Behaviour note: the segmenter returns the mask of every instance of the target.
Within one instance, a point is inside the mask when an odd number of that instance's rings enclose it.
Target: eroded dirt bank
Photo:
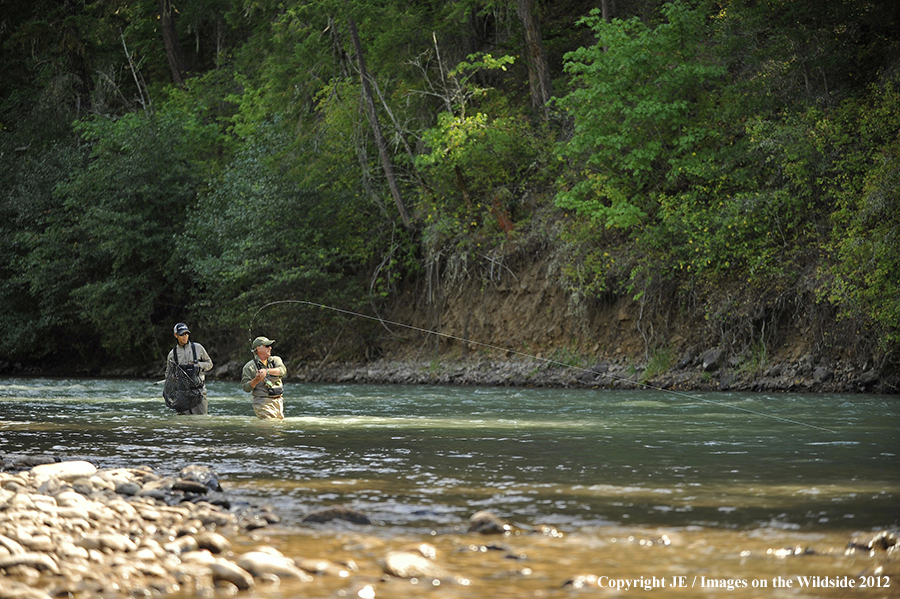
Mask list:
[[[900,393],[900,357],[879,355],[864,334],[813,302],[756,299],[720,290],[719,305],[732,306],[734,314],[720,314],[716,322],[704,317],[698,300],[688,301],[660,288],[638,296],[613,294],[599,300],[580,297],[566,290],[559,260],[550,253],[518,251],[477,264],[448,265],[407,284],[387,307],[379,308],[380,323],[368,318],[350,319],[332,338],[304,347],[280,347],[292,381],[362,383],[487,385],[706,390]],[[98,376],[163,378],[165,361],[161,358],[140,367],[107,366],[78,372],[41,365],[0,363],[1,374],[48,376]],[[248,356],[243,332],[229,337],[231,346],[207,345],[217,366],[208,379],[237,380]],[[266,331],[278,339],[284,331]]]
[[[383,317],[387,322],[380,330],[379,358],[372,360],[346,359],[311,359],[294,361],[292,379],[313,382],[546,386],[614,388],[658,387],[667,389],[898,393],[898,374],[885,359],[878,360],[866,353],[864,339],[839,339],[838,324],[815,310],[775,313],[762,321],[757,339],[741,338],[736,332],[714,326],[679,306],[674,298],[648,298],[612,297],[605,301],[589,301],[575,297],[563,288],[552,259],[543,257],[497,265],[475,277],[443,277],[438,281],[424,280],[408,287]],[[237,366],[233,364],[218,374],[225,377]]]

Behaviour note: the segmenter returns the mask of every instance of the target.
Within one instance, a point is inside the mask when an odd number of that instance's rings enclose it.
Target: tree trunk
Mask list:
[[[392,195],[404,226],[407,230],[411,228],[410,223],[393,170],[386,142],[383,135],[378,118],[362,50],[361,44],[354,19],[348,15],[348,23],[354,48],[356,53],[361,81],[364,104],[372,129],[384,172]]]
[[[161,31],[169,65],[173,80],[176,85],[181,86],[184,84],[184,55],[177,36],[173,16],[173,9],[172,0],[158,0],[160,24]]]
[[[546,53],[543,46],[540,28],[533,16],[534,0],[517,0],[517,12],[522,23],[525,35],[526,51],[532,106],[542,111],[545,119],[549,116],[547,106],[552,94],[551,83]]]

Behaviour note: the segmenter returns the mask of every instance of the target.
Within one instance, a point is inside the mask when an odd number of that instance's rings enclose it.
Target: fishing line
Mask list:
[[[301,304],[332,311],[350,316],[376,321],[384,325],[391,325],[419,332],[479,346],[488,349],[513,354],[549,364],[563,367],[601,376],[616,381],[627,381],[632,384],[636,384],[646,389],[670,394],[674,396],[694,400],[728,409],[740,411],[754,415],[836,434],[834,430],[737,406],[725,404],[686,393],[654,386],[649,384],[606,373],[600,373],[588,368],[577,366],[511,349],[501,347],[407,324],[392,321],[378,317],[313,302],[301,300],[277,300],[265,304],[256,311],[251,318],[248,333],[252,341],[253,321],[262,310],[273,305],[284,304]]]

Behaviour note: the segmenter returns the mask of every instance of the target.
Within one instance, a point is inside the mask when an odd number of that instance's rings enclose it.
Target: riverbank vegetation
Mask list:
[[[487,287],[512,263],[505,256],[538,254],[558,265],[552,283],[566,292],[577,320],[580,307],[629,297],[645,312],[673,309],[690,314],[711,344],[759,356],[786,325],[809,330],[815,350],[889,368],[897,363],[900,333],[900,8],[896,2],[675,1],[639,0],[580,1],[317,2],[125,0],[118,2],[7,0],[0,22],[0,228],[0,360],[10,364],[64,363],[74,368],[159,362],[172,341],[169,331],[176,321],[189,321],[207,347],[238,347],[250,324],[278,336],[283,353],[322,359],[334,351],[336,337],[361,356],[381,353],[380,328],[346,324],[340,313],[290,306],[257,313],[270,300],[297,299],[374,314],[403,302],[439,304],[449,281]],[[668,355],[672,334],[644,334],[646,356]]]

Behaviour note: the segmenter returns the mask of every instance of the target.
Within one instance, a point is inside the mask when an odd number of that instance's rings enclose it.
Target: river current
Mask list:
[[[178,417],[164,406],[159,383],[141,380],[0,378],[0,454],[53,454],[66,459],[87,459],[104,468],[146,465],[168,475],[189,464],[204,464],[217,472],[228,496],[272,507],[283,521],[266,534],[289,555],[347,558],[425,539],[442,551],[446,565],[471,579],[470,585],[439,589],[442,597],[565,596],[579,592],[579,574],[600,595],[770,597],[777,596],[900,597],[897,552],[847,551],[850,540],[871,538],[876,531],[896,532],[900,516],[900,405],[897,396],[719,393],[461,387],[285,384],[285,421],[258,421],[247,396],[235,382],[208,381],[210,416]],[[561,534],[485,538],[466,531],[470,514],[485,509],[526,528],[545,523]],[[366,512],[373,525],[306,526],[300,521],[309,511],[340,504]],[[301,596],[354,596],[351,588],[325,582]],[[408,583],[391,587],[391,596],[414,597],[438,591]],[[612,580],[647,581],[646,588],[624,590]],[[857,581],[851,591],[829,584],[843,581]],[[294,596],[283,588],[259,596]]]

